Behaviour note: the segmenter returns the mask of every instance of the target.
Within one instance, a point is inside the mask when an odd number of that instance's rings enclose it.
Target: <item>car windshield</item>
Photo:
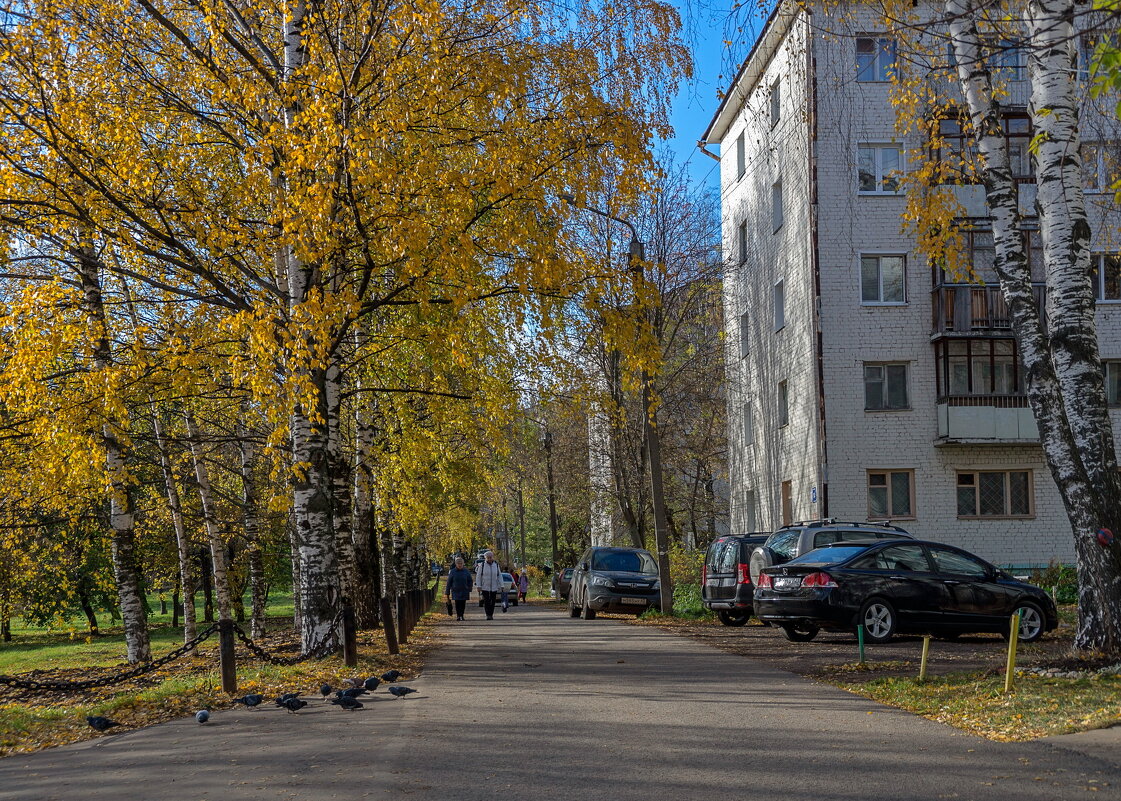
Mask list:
[[[502,573],[501,576],[502,581],[508,583],[513,581],[513,576],[509,573]]]
[[[573,568],[566,568],[563,572],[563,579],[570,579],[573,572]]]
[[[800,564],[837,564],[845,561],[865,551],[871,543],[867,545],[848,544],[837,546],[819,548],[802,555],[790,561],[789,565]]]
[[[657,575],[657,567],[651,555],[645,552],[635,551],[598,551],[593,558],[592,568],[599,570],[639,573],[649,575]]]

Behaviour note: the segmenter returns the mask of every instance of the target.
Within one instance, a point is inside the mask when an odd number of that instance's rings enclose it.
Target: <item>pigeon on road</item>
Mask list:
[[[363,708],[363,704],[352,696],[343,695],[333,699],[330,702],[339,706],[344,709],[354,711],[352,710]]]
[[[355,699],[362,695],[368,691],[363,687],[355,687],[353,688],[349,688],[345,690],[339,691],[336,695],[340,697],[347,697]]]
[[[109,728],[120,725],[119,723],[102,716],[87,716],[86,719],[89,725],[94,729],[100,732],[106,732]]]
[[[414,688],[402,686],[392,686],[388,688],[389,693],[398,698],[403,698],[408,694],[418,692],[418,690]]]
[[[291,699],[299,698],[299,693],[284,693],[275,700],[276,706],[284,706],[285,702]]]
[[[326,702],[328,697],[332,692],[332,687],[327,684],[323,684],[320,688],[320,693]]]
[[[236,703],[244,704],[248,708],[256,707],[261,704],[264,698],[261,694],[248,694],[242,697],[231,699]]]
[[[195,713],[195,720],[200,724],[204,724],[208,722],[210,715],[207,710],[201,710]]]
[[[392,669],[381,675],[381,680],[387,682],[393,682],[398,680],[402,674],[401,672],[395,669]]]
[[[282,703],[278,702],[278,705],[287,709],[290,713],[294,713],[303,707],[307,706],[307,702],[297,697],[291,697],[285,699]]]
[[[380,683],[378,678],[371,677],[366,679],[363,683],[363,687],[368,691],[372,692],[376,690]]]

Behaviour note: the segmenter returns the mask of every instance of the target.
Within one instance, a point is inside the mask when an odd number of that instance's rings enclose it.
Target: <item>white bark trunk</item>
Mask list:
[[[357,582],[352,521],[352,499],[349,461],[343,448],[341,410],[341,374],[337,365],[331,365],[326,374],[326,389],[328,424],[328,451],[332,501],[332,521],[335,533],[340,592],[344,598],[353,604],[357,588]]]
[[[260,519],[259,508],[253,473],[254,451],[253,444],[248,440],[249,432],[239,425],[238,436],[242,486],[243,518],[248,549],[251,597],[251,636],[256,639],[265,635],[265,609],[266,601],[264,568],[260,530]]]
[[[215,506],[201,444],[200,435],[192,413],[188,411],[184,413],[190,450],[202,506],[204,524],[210,548],[213,580],[218,607],[220,620],[232,620],[232,608],[230,591],[227,547],[218,525]]]
[[[116,430],[109,421],[102,426],[102,437],[109,488],[111,539],[111,557],[126,642],[128,663],[151,661],[150,641],[145,612],[135,540],[132,498],[124,451]],[[90,335],[94,338],[93,367],[95,371],[109,370],[113,360],[104,306],[100,276],[100,265],[90,245],[83,243],[75,251],[83,293],[86,319]]]
[[[152,413],[153,427],[160,458],[161,468],[165,483],[168,506],[176,538],[182,600],[184,642],[193,639],[197,633],[194,599],[196,585],[191,555],[191,546],[183,519],[181,500],[170,459],[169,448],[163,429],[159,414],[153,404]]]

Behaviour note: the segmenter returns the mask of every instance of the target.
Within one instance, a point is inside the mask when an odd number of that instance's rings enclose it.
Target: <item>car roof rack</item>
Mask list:
[[[849,521],[840,521],[834,518],[825,518],[825,519],[795,522],[781,527],[777,530],[793,528],[804,528],[841,527],[886,529],[909,534],[905,529],[894,525],[887,521],[867,521],[863,522]]]

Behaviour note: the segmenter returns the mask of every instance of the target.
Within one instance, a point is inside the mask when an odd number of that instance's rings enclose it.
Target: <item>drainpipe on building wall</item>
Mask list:
[[[815,516],[820,519],[828,518],[827,452],[823,346],[822,317],[822,301],[818,231],[818,189],[816,152],[818,135],[817,126],[817,110],[816,75],[813,50],[813,31],[810,22],[811,13],[808,9],[803,11],[805,15],[806,89],[807,97],[808,169],[810,184],[810,249],[814,280],[814,310],[816,373],[818,397],[819,431],[817,440],[817,498]]]

